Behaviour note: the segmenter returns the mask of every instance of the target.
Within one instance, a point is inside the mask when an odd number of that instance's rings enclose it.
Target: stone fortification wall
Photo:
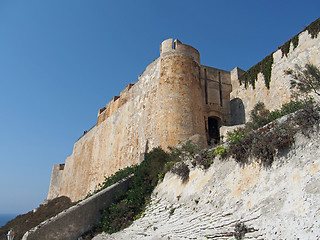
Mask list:
[[[160,145],[160,141],[156,135],[156,110],[158,82],[160,71],[160,58],[152,63],[140,77],[138,82],[133,86],[122,93],[117,99],[115,98],[108,104],[106,110],[99,114],[98,119],[98,124],[75,143],[72,155],[66,159],[64,174],[60,189],[60,196],[68,196],[74,201],[84,198],[89,191],[93,191],[97,185],[103,181],[105,176],[109,176],[118,170],[141,162],[141,157],[148,149]]]
[[[48,193],[47,199],[52,199],[58,196],[59,194],[61,183],[63,176],[65,164],[57,164],[53,166],[52,171],[50,185]]]
[[[269,90],[265,85],[264,77],[262,73],[258,73],[258,78],[255,84],[255,90],[250,84],[246,89],[243,83],[241,86],[239,83],[239,69],[237,68],[232,71],[231,76],[232,90],[230,98],[233,99],[237,99],[241,100],[244,106],[246,120],[248,120],[250,111],[252,110],[256,103],[260,101],[265,103],[266,108],[270,110],[279,109],[285,103],[290,102],[292,95],[290,88],[290,77],[286,75],[284,71],[291,68],[294,68],[295,64],[302,66],[308,63],[311,63],[320,66],[320,33],[317,38],[312,38],[308,31],[305,31],[299,34],[299,44],[295,49],[291,42],[289,54],[283,56],[282,50],[280,49],[273,53],[274,62],[272,65],[270,88]]]
[[[229,124],[229,111],[230,93],[232,88],[231,85],[231,76],[229,71],[214,68],[202,65],[200,71],[201,85],[202,93],[204,97],[204,102],[206,103],[205,108],[205,114],[206,118],[211,117],[216,117],[221,120],[221,124],[225,125]]]
[[[157,117],[157,133],[162,147],[173,146],[193,135],[198,134],[202,137],[201,143],[205,146],[205,122],[203,118],[203,108],[204,104],[202,95],[199,75],[200,67],[199,63],[200,57],[199,53],[193,48],[189,46],[181,47],[181,44],[177,41],[175,41],[176,48],[177,50],[168,48],[167,51],[162,50],[161,55],[161,69],[159,83]]]
[[[48,199],[64,195],[75,201],[83,198],[108,176],[119,170],[142,161],[144,153],[153,148],[159,146],[165,149],[169,146],[173,146],[185,140],[194,135],[200,136],[199,141],[204,146],[213,140],[218,141],[219,129],[222,125],[232,125],[241,124],[248,120],[249,113],[257,102],[264,102],[267,108],[271,110],[279,108],[285,103],[291,101],[290,78],[283,72],[296,64],[303,65],[310,62],[320,67],[320,36],[313,38],[309,35],[307,30],[299,34],[299,44],[294,48],[292,43],[288,55],[283,55],[281,49],[272,54],[274,61],[272,67],[270,89],[266,88],[263,74],[259,74],[254,88],[250,85],[246,88],[238,82],[243,71],[237,67],[231,72],[200,65],[200,54],[195,48],[182,44],[179,40],[167,39],[160,45],[160,57],[148,66],[137,83],[128,85],[119,96],[115,96],[105,107],[99,110],[96,126],[86,133],[75,143],[72,155],[66,159],[65,170],[53,171]]]
[[[173,146],[196,134],[200,136],[199,143],[203,145],[207,144],[206,136],[204,99],[201,88],[200,77],[200,56],[197,50],[176,40],[169,39],[162,43],[160,57],[148,66],[143,74],[139,76],[139,81],[126,87],[119,96],[115,96],[105,107],[99,110],[97,124],[91,130],[87,132],[75,143],[72,155],[66,159],[65,167],[60,186],[54,186],[60,189],[58,196],[69,196],[73,202],[83,198],[108,176],[125,167],[140,163],[145,152],[155,147],[160,146],[165,149],[169,146]]]
[[[113,204],[117,192],[122,191],[124,192],[128,190],[131,176],[107,188],[74,206],[43,222],[39,225],[25,233],[22,239],[25,240],[38,240],[42,239],[49,240],[75,240],[85,233],[92,229],[101,218],[101,211]]]

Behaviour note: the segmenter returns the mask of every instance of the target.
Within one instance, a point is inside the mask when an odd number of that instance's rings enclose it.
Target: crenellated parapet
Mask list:
[[[121,90],[121,94],[113,97],[111,101],[104,107],[99,110],[97,120],[97,125],[101,124],[101,123],[113,114],[117,110],[127,102],[130,97],[130,90],[134,85],[132,82],[131,84],[127,85],[125,89],[122,92]]]

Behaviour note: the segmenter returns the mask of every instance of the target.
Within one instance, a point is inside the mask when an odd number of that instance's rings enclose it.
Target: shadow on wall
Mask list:
[[[243,102],[240,98],[235,98],[230,101],[230,113],[231,111],[230,124],[231,126],[234,125],[244,124],[245,122],[245,108]]]

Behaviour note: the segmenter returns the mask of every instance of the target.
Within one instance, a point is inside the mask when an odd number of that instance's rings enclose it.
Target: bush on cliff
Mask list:
[[[309,99],[305,101],[291,102],[284,105],[281,109],[270,112],[264,108],[264,104],[258,104],[251,113],[251,117],[252,121],[247,123],[245,127],[236,130],[228,135],[230,149],[229,154],[238,162],[243,164],[248,162],[250,156],[254,157],[259,160],[266,166],[270,166],[272,163],[277,152],[289,147],[294,143],[296,133],[300,131],[304,134],[308,133],[307,129],[311,129],[315,125],[320,123],[319,107],[312,100]],[[272,121],[280,117],[296,111],[297,111],[294,115],[289,115],[285,121]]]
[[[189,167],[185,164],[180,164],[183,155],[192,155],[196,152],[198,148],[190,142],[187,142],[179,148],[169,148],[169,152],[166,152],[159,147],[154,149],[145,155],[144,161],[139,165],[127,169],[123,172],[114,174],[111,178],[114,180],[107,179],[100,187],[108,186],[107,185],[112,182],[117,178],[114,176],[120,176],[124,177],[129,175],[132,171],[134,175],[131,181],[129,189],[127,192],[119,192],[116,197],[116,201],[108,208],[103,211],[103,215],[101,221],[96,225],[95,229],[85,237],[92,237],[94,233],[103,231],[109,233],[114,233],[129,226],[134,220],[140,216],[149,200],[152,192],[157,185],[158,181],[162,179],[166,172],[171,171],[179,175],[184,182],[189,176]]]
[[[215,146],[214,148],[202,150],[200,154],[195,157],[192,163],[206,169],[210,167],[217,155],[219,155],[221,159],[231,156],[239,163],[244,164],[248,162],[250,157],[254,157],[265,166],[270,166],[272,163],[276,154],[280,151],[291,146],[294,142],[294,136],[300,130],[303,134],[307,134],[309,129],[320,122],[319,107],[315,103],[311,97],[300,101],[292,101],[286,104],[284,104],[280,110],[269,111],[265,107],[263,103],[258,103],[251,112],[250,115],[251,121],[247,122],[243,128],[239,128],[227,134],[227,144]],[[276,119],[295,112],[295,114],[289,115],[285,121],[275,121]]]
[[[264,104],[258,104],[255,109],[251,112],[252,121],[246,124],[245,128],[238,129],[228,135],[228,146],[220,145],[213,149],[200,150],[189,142],[186,143],[179,148],[170,148],[170,152],[165,152],[160,148],[156,148],[146,154],[143,162],[139,165],[112,176],[113,180],[106,178],[106,182],[101,185],[103,187],[118,181],[116,176],[121,177],[125,177],[134,171],[134,176],[132,179],[129,190],[125,193],[119,192],[116,197],[116,201],[108,208],[104,210],[102,219],[88,236],[98,232],[114,233],[129,226],[132,222],[140,216],[149,200],[152,192],[158,183],[164,176],[166,172],[170,171],[179,175],[184,182],[188,179],[190,170],[187,165],[180,160],[185,159],[194,159],[192,163],[195,165],[200,165],[205,169],[209,168],[212,163],[214,158],[218,155],[222,158],[229,156],[233,156],[238,163],[246,163],[251,156],[255,157],[260,160],[263,165],[268,166],[272,163],[277,152],[289,147],[294,141],[295,134],[299,131],[305,133],[316,124],[320,124],[319,106],[310,101],[292,102],[286,104],[279,110],[271,112],[265,109]],[[286,121],[275,121],[273,120],[298,110],[295,114],[287,117]]]

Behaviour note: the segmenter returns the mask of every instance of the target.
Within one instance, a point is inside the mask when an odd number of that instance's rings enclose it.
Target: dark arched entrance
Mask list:
[[[216,144],[219,143],[220,139],[219,126],[219,119],[215,117],[209,117],[208,120],[208,137],[209,137],[208,141],[208,145]]]
[[[240,98],[235,98],[230,101],[230,111],[231,115],[230,124],[231,126],[234,125],[244,124],[245,122],[245,108],[243,102]]]

